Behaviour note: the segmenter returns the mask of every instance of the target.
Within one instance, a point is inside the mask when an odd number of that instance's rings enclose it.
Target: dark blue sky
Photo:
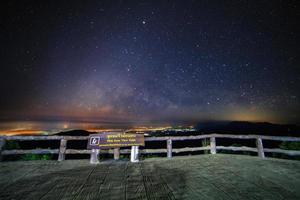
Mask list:
[[[42,121],[55,120],[59,121],[116,122],[194,122],[204,120],[234,120],[267,121],[283,123],[299,123],[299,74],[299,24],[296,20],[299,16],[299,6],[298,1],[136,1],[1,1],[1,56],[0,87],[1,91],[0,106],[0,117],[2,121]]]

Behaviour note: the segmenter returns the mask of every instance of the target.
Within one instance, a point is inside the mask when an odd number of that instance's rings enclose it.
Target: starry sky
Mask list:
[[[299,24],[297,20],[300,8],[297,1],[161,1],[9,1],[1,1],[1,48],[0,89],[1,93],[0,104],[0,124],[6,128],[14,122],[75,122],[119,124],[184,123],[194,123],[203,120],[233,120],[266,121],[280,123],[300,123],[299,86],[300,77],[299,68]]]

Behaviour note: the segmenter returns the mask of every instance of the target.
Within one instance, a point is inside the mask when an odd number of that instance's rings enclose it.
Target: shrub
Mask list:
[[[52,155],[45,154],[41,155],[37,154],[26,154],[21,156],[21,160],[27,161],[32,160],[50,160],[52,159]]]
[[[16,149],[20,149],[19,142],[17,141],[11,140],[7,140],[9,141],[6,141],[5,145],[5,149],[8,150]]]
[[[210,140],[208,139],[204,139],[200,142],[202,143],[202,147],[210,146]],[[210,151],[208,150],[204,150],[203,153],[205,154],[209,154]]]
[[[289,150],[300,150],[300,142],[289,142],[285,141],[283,142],[278,146],[282,149]]]

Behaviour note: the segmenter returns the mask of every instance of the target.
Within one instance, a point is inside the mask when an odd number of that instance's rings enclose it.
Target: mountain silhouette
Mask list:
[[[84,130],[72,130],[68,131],[60,132],[53,135],[64,136],[87,136],[94,133],[95,132],[91,132]]]
[[[300,136],[300,126],[295,125],[291,124],[276,124],[265,122],[259,122],[237,121],[233,121],[227,122],[219,121],[221,122],[215,121],[211,121],[213,122],[199,122],[196,126],[195,128],[199,131],[207,133],[216,132],[216,133],[239,134],[248,134],[271,135],[277,135]]]

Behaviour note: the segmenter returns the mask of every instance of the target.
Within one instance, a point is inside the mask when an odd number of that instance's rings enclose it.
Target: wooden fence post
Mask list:
[[[210,145],[209,144],[208,138],[205,138],[201,140],[202,147],[206,147]],[[209,154],[209,150],[204,150],[203,153],[205,154]]]
[[[99,162],[98,156],[100,152],[100,149],[92,149],[91,152],[90,160],[90,164],[98,164]]]
[[[59,152],[58,161],[64,161],[65,159],[65,155],[67,143],[67,140],[65,139],[61,139],[60,142],[60,147]]]
[[[114,160],[119,160],[120,156],[120,148],[114,148]]]
[[[258,152],[258,156],[261,158],[265,158],[265,156],[263,146],[262,140],[259,136],[256,140],[256,144]]]
[[[0,138],[0,163],[2,161],[3,157],[2,156],[2,152],[4,148],[5,144],[5,139],[4,138]]]
[[[131,151],[131,159],[130,157],[131,162],[139,162],[139,155],[138,157],[139,146],[132,146]]]
[[[216,138],[214,137],[210,137],[210,153],[212,154],[216,154]]]
[[[167,156],[168,158],[172,158],[172,140],[171,139],[167,139]]]

